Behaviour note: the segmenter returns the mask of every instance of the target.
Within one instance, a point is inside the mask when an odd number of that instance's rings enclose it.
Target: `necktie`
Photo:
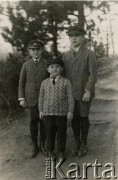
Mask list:
[[[52,77],[51,76],[53,85],[55,85],[55,81],[56,77]]]
[[[77,53],[77,52],[74,48],[73,53],[74,51],[74,57]]]
[[[35,60],[35,66],[38,67],[38,60]]]

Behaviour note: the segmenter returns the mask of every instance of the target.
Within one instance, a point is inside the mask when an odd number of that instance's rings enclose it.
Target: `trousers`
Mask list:
[[[45,116],[43,117],[45,126],[46,134],[47,150],[47,151],[52,152],[55,150],[55,144],[56,134],[57,136],[57,148],[59,152],[63,152],[65,151],[66,143],[66,138],[67,124],[67,120],[66,116]]]
[[[91,101],[89,102],[75,101],[75,108],[74,117],[71,123],[74,135],[74,138],[84,142],[85,145],[87,145],[87,140],[89,129],[90,124],[89,122],[89,118],[88,118],[91,102]]]
[[[40,118],[39,120],[39,114],[38,107],[37,105],[32,107],[27,107],[28,119],[29,117],[30,125],[30,132],[32,141],[34,145],[37,145],[38,137],[38,126],[40,122],[40,130],[39,128],[40,132],[40,138],[39,142],[40,140],[40,145],[44,145],[45,143],[46,137],[45,133],[45,129],[44,120],[43,122]]]

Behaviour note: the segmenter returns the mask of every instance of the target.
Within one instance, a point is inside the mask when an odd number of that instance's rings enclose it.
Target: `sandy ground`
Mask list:
[[[118,73],[114,73],[110,76],[104,78],[106,79],[99,80],[96,86],[96,99],[93,101],[90,114],[90,120],[91,124],[89,133],[88,144],[89,150],[87,156],[81,158],[77,157],[73,158],[71,156],[71,149],[74,145],[74,141],[72,131],[70,124],[68,125],[67,138],[67,159],[61,167],[65,174],[70,169],[69,167],[70,163],[76,163],[80,168],[80,173],[82,177],[83,169],[82,167],[84,163],[94,163],[96,159],[103,165],[98,168],[98,175],[102,177],[102,173],[105,169],[109,169],[104,167],[106,163],[111,163],[115,165],[116,171],[116,176],[117,174],[118,165],[117,161],[118,157],[118,141],[117,143],[118,135]],[[29,123],[26,117],[25,113],[20,116],[17,120],[8,127],[4,128],[0,128],[0,180],[45,180],[45,170],[46,172],[45,163],[45,157],[40,153],[37,158],[33,159],[29,159],[29,154],[32,148],[29,133]],[[93,174],[93,168],[91,167],[86,171],[88,172],[87,176],[89,180],[93,180],[96,179]],[[62,179],[58,173],[57,174],[57,179]],[[107,173],[107,176],[111,174]],[[105,179],[104,177],[100,179]]]

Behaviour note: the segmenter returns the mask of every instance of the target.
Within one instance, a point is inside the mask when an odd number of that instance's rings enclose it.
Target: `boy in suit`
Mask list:
[[[28,47],[29,55],[32,57],[28,61],[23,64],[20,75],[19,84],[18,94],[18,98],[22,107],[27,107],[28,117],[30,121],[30,132],[33,145],[33,150],[31,154],[31,158],[32,158],[36,157],[40,149],[44,154],[46,153],[45,148],[45,133],[44,122],[39,119],[38,106],[38,99],[41,82],[47,77],[48,77],[47,70],[47,61],[43,58],[42,58],[41,54],[43,50],[43,42],[39,40],[33,40],[29,42]],[[39,149],[38,140],[38,122],[40,122],[40,147]]]
[[[48,156],[54,158],[55,142],[55,138],[57,132],[57,145],[59,154],[59,158],[64,159],[65,159],[65,155],[66,137],[67,123],[67,119],[70,120],[73,118],[74,104],[74,98],[73,96],[71,84],[69,80],[61,76],[61,72],[63,71],[63,61],[58,57],[52,57],[52,58],[48,63],[48,67],[47,69],[50,75],[50,77],[43,81],[41,85],[39,99],[39,104],[40,118],[43,118],[45,126],[46,134],[46,138],[47,146]]]
[[[94,53],[90,50],[86,48],[83,44],[85,32],[84,30],[77,26],[71,26],[68,33],[71,44],[71,46],[70,50],[63,55],[63,60],[65,67],[65,71],[66,77],[70,80],[72,84],[75,101],[75,110],[74,117],[72,121],[72,125],[75,141],[76,148],[73,152],[74,157],[75,155],[84,156],[87,152],[87,139],[89,128],[89,120],[88,115],[89,117],[89,112],[92,100],[93,97],[94,99],[95,93],[95,85],[97,77],[97,71],[96,58]]]

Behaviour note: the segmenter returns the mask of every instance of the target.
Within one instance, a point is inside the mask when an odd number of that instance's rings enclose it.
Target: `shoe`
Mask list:
[[[82,157],[86,155],[88,151],[88,149],[87,145],[82,145],[78,154],[79,157]]]
[[[72,149],[71,152],[72,157],[78,156],[78,151],[77,151],[74,149]]]
[[[39,151],[39,147],[35,147],[32,152],[30,156],[31,159],[36,157],[38,155]]]
[[[60,152],[59,155],[59,160],[63,160],[62,161],[66,160],[66,156],[64,152]]]
[[[76,138],[75,141],[75,149],[74,149],[70,152],[72,152],[72,157],[78,156],[78,154],[80,147],[80,138]]]
[[[53,152],[47,152],[47,157],[50,158],[55,159],[55,156]]]
[[[41,151],[43,154],[43,155],[47,156],[47,152],[45,148],[45,146],[41,146]]]

